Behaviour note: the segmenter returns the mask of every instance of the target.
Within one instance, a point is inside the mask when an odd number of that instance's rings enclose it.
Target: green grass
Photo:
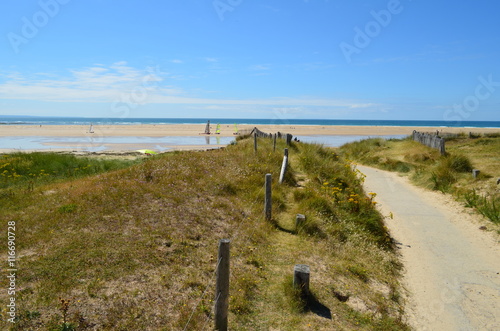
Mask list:
[[[31,160],[29,155],[4,155],[5,169],[23,176],[16,179],[9,178],[2,190],[4,198],[1,209],[3,222],[16,221],[16,247],[18,255],[18,319],[15,327],[7,323],[3,315],[0,328],[13,330],[74,328],[107,330],[128,329],[177,330],[211,328],[216,257],[218,240],[231,237],[231,275],[229,323],[231,329],[244,330],[280,329],[285,330],[321,329],[409,329],[401,320],[403,308],[399,300],[401,267],[380,215],[376,212],[371,196],[366,196],[361,187],[363,179],[353,166],[333,152],[318,145],[295,143],[290,147],[290,167],[283,184],[277,184],[285,144],[281,140],[275,153],[270,139],[259,139],[259,149],[255,154],[252,139],[244,139],[224,149],[204,152],[173,152],[149,158],[137,164],[116,163],[112,166],[69,155],[64,166],[58,165],[53,154],[45,162]],[[310,264],[313,296],[307,300],[307,309],[298,309],[286,285],[296,263]],[[264,179],[267,172],[273,175],[273,216],[270,222],[263,220]],[[332,288],[349,293],[351,300],[363,301],[368,309],[360,310],[347,301],[340,301]],[[294,221],[297,213],[307,215],[302,229],[296,229]],[[39,179],[29,188],[29,173],[36,173]],[[325,308],[336,315],[331,319],[322,316]],[[66,311],[61,310],[61,299],[70,300]],[[0,296],[3,303],[7,299],[5,290]],[[0,287],[6,288],[6,279],[1,279]],[[42,169],[51,175],[38,176]]]
[[[106,160],[88,157],[79,157],[75,155],[58,153],[39,152],[33,153],[19,153],[6,154],[0,155],[0,173],[1,177],[0,186],[1,190],[23,187],[27,189],[33,189],[33,185],[41,185],[57,181],[65,180],[84,177],[127,167],[138,161],[114,159]]]
[[[500,141],[498,134],[476,135],[470,136],[464,133],[448,137],[446,145],[447,155],[442,157],[437,151],[408,139],[384,141],[379,139],[373,139],[347,144],[340,148],[341,154],[352,158],[358,162],[409,175],[413,182],[420,186],[454,195],[468,207],[473,208],[493,222],[499,224],[500,212],[499,214],[500,198],[497,188],[496,179],[492,174],[496,174],[500,157]],[[476,180],[472,176],[472,169],[478,169],[482,172]]]
[[[463,194],[463,199],[465,202],[466,207],[474,208],[480,213],[484,216],[488,218],[493,222],[500,225],[500,194],[488,195],[481,195],[477,193],[475,189],[471,190],[466,190]]]

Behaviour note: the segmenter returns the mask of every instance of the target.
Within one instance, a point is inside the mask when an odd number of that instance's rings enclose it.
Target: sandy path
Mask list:
[[[413,186],[405,179],[396,174],[358,165],[359,170],[366,175],[365,187],[368,191],[377,193],[376,199],[379,203],[381,212],[386,216],[392,214],[393,218],[388,217],[386,221],[388,227],[399,246],[405,268],[404,283],[409,292],[407,311],[409,322],[417,330],[500,330],[500,237],[493,233],[480,230],[477,218],[467,213],[461,205],[440,193],[427,191]]]

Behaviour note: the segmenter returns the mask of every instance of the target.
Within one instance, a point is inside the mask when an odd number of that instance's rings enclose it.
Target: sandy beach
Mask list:
[[[159,151],[195,149],[208,149],[221,147],[226,145],[236,137],[234,125],[221,125],[221,134],[215,134],[215,125],[211,126],[212,135],[204,135],[205,126],[198,124],[145,124],[141,125],[93,125],[93,133],[89,133],[89,126],[77,125],[4,125],[0,126],[0,152],[48,150],[55,151],[81,150],[92,151],[132,151],[143,148],[155,149]],[[453,133],[466,132],[483,133],[500,132],[500,128],[460,128],[384,126],[332,126],[310,125],[257,125],[260,131],[272,133],[289,133],[298,138],[320,136],[377,136],[410,135],[414,130],[428,132],[439,132]],[[250,132],[256,125],[238,125],[238,132],[242,134]],[[168,141],[167,137],[173,138]]]

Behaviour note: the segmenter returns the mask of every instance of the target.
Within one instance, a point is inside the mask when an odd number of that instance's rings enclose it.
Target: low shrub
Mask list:
[[[453,171],[461,173],[467,173],[472,171],[473,169],[472,163],[468,157],[464,155],[456,154],[454,155],[450,155],[444,159],[445,166],[452,170]]]

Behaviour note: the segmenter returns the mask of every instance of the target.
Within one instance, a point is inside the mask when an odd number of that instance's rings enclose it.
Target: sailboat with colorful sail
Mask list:
[[[232,134],[237,135],[239,134],[238,129],[238,127],[236,123],[234,125],[234,133]]]
[[[209,135],[211,134],[210,129],[210,120],[208,120],[206,125],[204,133],[199,133],[201,134],[205,134]]]
[[[216,134],[220,134],[221,130],[220,129],[220,124],[217,124],[216,129],[215,135]]]

